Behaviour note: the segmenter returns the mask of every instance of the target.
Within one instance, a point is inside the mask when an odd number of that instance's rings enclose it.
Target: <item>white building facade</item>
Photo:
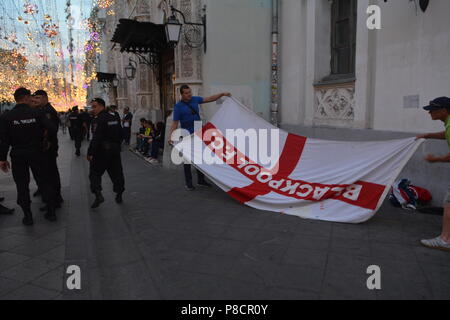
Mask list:
[[[281,0],[281,99],[282,103],[281,122],[286,125],[321,126],[403,132],[420,132],[439,129],[441,124],[429,122],[421,108],[435,97],[449,95],[450,71],[450,29],[447,16],[450,11],[450,0],[431,0],[424,13],[418,5],[419,1],[349,0]],[[381,30],[368,30],[367,23],[369,16],[367,10],[370,5],[378,5],[381,10]]]
[[[334,140],[381,140],[410,137],[423,132],[443,131],[443,123],[430,120],[429,115],[421,108],[438,96],[450,96],[450,26],[447,17],[450,12],[450,1],[444,0],[421,1],[417,0],[281,0],[280,26],[281,102],[280,114],[281,126],[289,131],[311,137]],[[428,164],[423,160],[427,153],[444,154],[449,151],[445,141],[427,141],[416,154],[401,175],[416,184],[430,189],[438,206],[444,197],[450,176],[447,164]],[[380,8],[381,30],[368,30],[367,21],[370,16],[367,12],[370,5],[376,5]]]

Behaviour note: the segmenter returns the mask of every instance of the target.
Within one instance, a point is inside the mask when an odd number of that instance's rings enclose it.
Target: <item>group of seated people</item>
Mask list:
[[[140,121],[141,126],[137,135],[137,140],[136,151],[141,153],[149,163],[154,164],[159,164],[158,157],[160,149],[164,149],[165,126],[163,122],[158,122],[155,127],[152,121],[148,120],[144,118],[141,118]]]

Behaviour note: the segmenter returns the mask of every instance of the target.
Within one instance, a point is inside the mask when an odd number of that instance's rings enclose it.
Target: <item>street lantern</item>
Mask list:
[[[166,36],[169,46],[175,47],[179,42],[182,29],[183,25],[189,26],[191,32],[185,32],[184,37],[185,42],[189,47],[194,48],[200,48],[203,44],[204,48],[205,53],[207,46],[206,39],[207,41],[206,32],[206,6],[203,7],[203,14],[201,18],[201,23],[197,23],[186,21],[186,18],[183,12],[171,6],[170,7],[172,14],[168,19],[165,24],[166,32]],[[176,18],[176,14],[178,14],[183,18],[182,23]],[[203,30],[203,37],[201,37],[201,31],[201,27]],[[199,37],[196,39],[197,35]]]
[[[131,81],[135,79],[136,74],[137,70],[137,66],[136,62],[130,59],[129,61],[129,65],[126,67],[125,68],[125,72],[127,79]]]
[[[113,87],[116,87],[116,89],[119,85],[119,80],[117,77],[113,79],[112,84],[113,82]]]
[[[178,44],[180,37],[181,33],[182,25],[179,21],[175,16],[176,15],[172,15],[167,21],[165,27],[166,33],[166,37],[169,44],[175,46]]]

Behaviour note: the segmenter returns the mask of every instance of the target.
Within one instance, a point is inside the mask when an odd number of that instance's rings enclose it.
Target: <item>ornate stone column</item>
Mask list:
[[[117,100],[118,106],[119,108],[123,108],[128,105],[129,102],[128,97],[128,81],[125,77],[124,71],[123,71],[125,66],[124,63],[125,58],[123,54],[117,49],[115,51],[115,58],[117,74],[120,75],[119,78],[118,95]]]
[[[183,84],[187,84],[192,88],[194,95],[201,95],[203,90],[202,85],[203,85],[202,74],[202,52],[203,48],[191,48],[185,40],[184,32],[189,31],[187,26],[183,26],[183,32],[180,38],[180,42],[175,51],[175,79],[174,84],[177,93],[179,88]],[[183,12],[187,21],[196,22],[201,22],[201,5],[200,0],[176,0],[175,3],[176,8]]]
[[[139,129],[139,119],[143,117],[147,119],[151,118],[152,101],[154,93],[151,86],[151,81],[152,73],[149,67],[145,64],[141,64],[138,56],[134,56],[132,59],[138,63],[136,78],[136,88],[135,95],[136,101],[133,112],[135,121],[133,122],[132,131],[136,133]],[[151,18],[150,2],[143,0],[138,2],[133,15],[134,19],[141,22],[149,22]]]

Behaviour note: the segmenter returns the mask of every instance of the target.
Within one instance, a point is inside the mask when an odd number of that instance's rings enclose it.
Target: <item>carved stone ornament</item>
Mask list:
[[[343,120],[347,120],[354,121],[354,102],[355,90],[353,86],[351,87],[323,88],[316,88],[316,103],[315,118],[318,119]]]

